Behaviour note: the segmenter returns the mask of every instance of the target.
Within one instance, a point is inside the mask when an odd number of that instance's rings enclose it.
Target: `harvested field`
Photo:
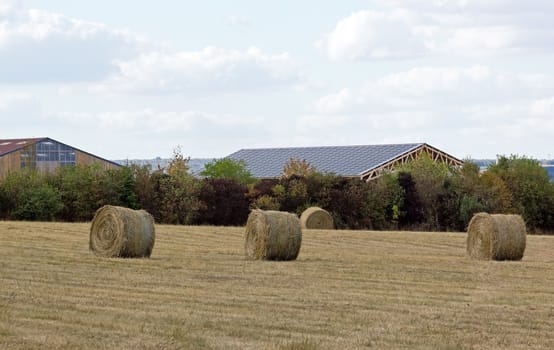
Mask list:
[[[554,349],[554,236],[529,236],[523,261],[509,262],[471,260],[466,255],[466,235],[462,233],[422,233],[315,230],[304,232],[299,258],[291,262],[246,260],[244,256],[244,228],[198,227],[156,225],[156,247],[150,259],[110,259],[97,257],[88,250],[90,224],[0,222],[0,349],[371,349],[493,349]]]

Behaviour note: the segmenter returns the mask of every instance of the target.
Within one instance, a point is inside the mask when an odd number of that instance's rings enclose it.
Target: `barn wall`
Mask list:
[[[10,172],[19,171],[21,170],[21,151],[16,151],[0,157],[0,179],[5,178]],[[86,153],[75,150],[75,160],[76,164],[88,164],[86,165],[97,163],[101,165],[103,169],[114,169],[118,167],[112,163]],[[48,162],[44,161],[36,162],[36,166],[39,171],[46,172],[52,172],[60,166],[58,162],[54,161]]]
[[[4,178],[8,173],[15,171],[19,171],[21,167],[20,152],[18,151],[13,152],[0,157],[0,179]]]
[[[118,167],[112,163],[106,161],[86,153],[75,150],[75,156],[76,164],[92,164],[97,163],[101,164],[102,168],[107,170],[108,169],[114,169]]]

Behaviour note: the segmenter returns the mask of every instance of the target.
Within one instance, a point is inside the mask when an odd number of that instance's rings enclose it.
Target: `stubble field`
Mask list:
[[[465,233],[425,233],[350,231],[305,231],[298,260],[291,262],[246,261],[243,251],[244,228],[200,227],[156,225],[156,244],[151,259],[108,259],[95,257],[88,249],[90,224],[0,222],[0,349],[376,349],[554,349],[554,236],[529,236],[524,259],[519,262],[491,262],[469,260],[465,253]]]

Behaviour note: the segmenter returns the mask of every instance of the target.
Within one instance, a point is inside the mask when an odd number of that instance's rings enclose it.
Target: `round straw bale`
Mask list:
[[[330,230],[334,229],[333,219],[329,213],[325,210],[321,208],[317,207],[310,207],[303,211],[300,218],[301,228],[304,229],[315,229]]]
[[[302,234],[299,220],[297,216],[288,212],[272,211],[265,211],[257,209],[252,211],[248,218],[246,226],[245,251],[247,257],[252,259],[275,260],[295,260],[298,256],[301,245]]]
[[[526,229],[524,221],[520,215],[508,215],[498,214],[478,213],[473,216],[468,226],[467,243],[467,253],[471,258],[489,260],[521,260],[523,256],[526,245]]]
[[[96,211],[95,215],[92,221],[90,236],[89,247],[97,256],[108,257],[120,257],[129,258],[150,256],[155,242],[155,230],[153,217],[147,212],[143,210],[133,210],[122,207],[106,205]]]

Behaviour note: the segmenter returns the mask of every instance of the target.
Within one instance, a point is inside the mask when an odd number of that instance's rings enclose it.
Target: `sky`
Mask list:
[[[554,0],[427,0],[257,1],[253,0],[215,1],[161,0],[149,1],[0,0],[0,139],[38,137],[49,137],[107,159],[131,159],[170,158],[176,149],[193,158],[221,158],[243,148],[354,145],[425,142],[459,158],[481,159],[514,154],[540,159],[554,156]]]

